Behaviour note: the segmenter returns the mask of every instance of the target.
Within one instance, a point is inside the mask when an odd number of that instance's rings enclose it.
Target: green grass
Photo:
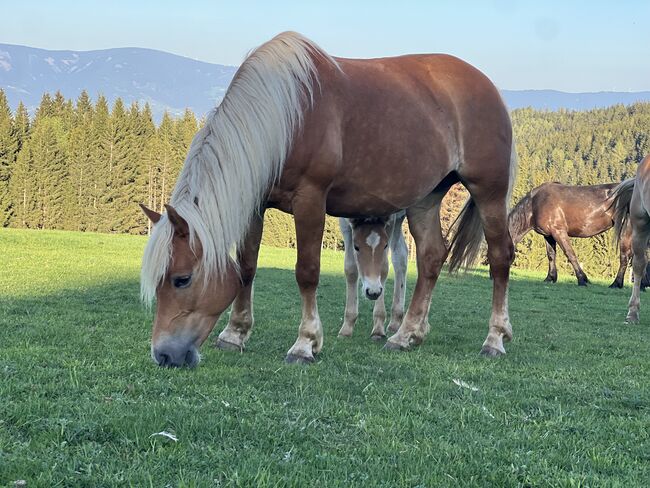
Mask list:
[[[629,290],[608,290],[604,281],[579,289],[569,275],[556,285],[543,284],[543,275],[514,271],[510,299],[515,338],[503,359],[487,360],[477,355],[487,331],[491,285],[484,270],[456,277],[443,276],[435,292],[430,314],[431,332],[422,346],[410,353],[387,353],[369,339],[372,304],[363,300],[355,337],[346,341],[335,338],[343,316],[344,287],[341,253],[324,253],[319,307],[325,330],[325,346],[316,364],[306,367],[284,365],[283,356],[296,338],[300,309],[293,273],[294,251],[263,247],[256,287],[256,326],[245,353],[225,353],[204,344],[202,364],[195,370],[158,369],[149,358],[150,315],[138,304],[139,261],[146,239],[128,236],[0,230],[2,277],[0,281],[0,485],[13,486],[14,480],[27,479],[27,486],[490,486],[647,486],[650,474],[650,294],[643,295],[641,325],[623,324]],[[178,442],[150,435],[165,430],[177,434]],[[451,381],[458,378],[480,389],[476,392],[458,386]],[[410,286],[416,275],[411,264]],[[214,335],[225,325],[222,317]]]

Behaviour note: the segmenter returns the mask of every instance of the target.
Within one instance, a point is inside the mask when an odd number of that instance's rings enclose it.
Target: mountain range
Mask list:
[[[44,92],[54,93],[58,90],[67,98],[74,99],[85,89],[94,100],[101,93],[112,103],[119,96],[128,104],[134,101],[150,103],[155,119],[159,120],[165,111],[179,116],[187,107],[201,117],[220,102],[237,68],[233,66],[208,63],[161,51],[139,48],[119,48],[89,51],[56,51],[9,44],[0,44],[0,88],[4,90],[12,110],[22,101],[32,113],[38,105]],[[527,107],[549,110],[585,110],[619,104],[629,104],[639,101],[650,101],[650,92],[610,92],[570,93],[552,90],[501,90],[509,109]]]

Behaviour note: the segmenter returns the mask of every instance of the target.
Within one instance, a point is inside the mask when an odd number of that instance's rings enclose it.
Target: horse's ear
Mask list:
[[[187,223],[178,213],[171,205],[165,204],[165,208],[167,211],[167,215],[169,220],[172,224],[174,228],[175,233],[180,237],[187,236],[189,233],[189,227]]]
[[[161,214],[154,211],[146,207],[144,204],[141,203],[139,204],[144,214],[151,220],[153,224],[155,224],[160,220],[161,216]]]

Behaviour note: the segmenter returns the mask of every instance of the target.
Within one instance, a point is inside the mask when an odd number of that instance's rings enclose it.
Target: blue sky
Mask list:
[[[540,1],[508,0],[463,1],[340,1],[291,1],[125,0],[105,1],[51,0],[0,0],[0,9],[3,17],[0,42],[52,49],[84,50],[128,46],[146,47],[163,50],[206,61],[234,65],[239,64],[248,50],[283,30],[296,30],[310,37],[333,55],[348,57],[374,57],[416,52],[447,52],[458,56],[481,68],[501,89],[555,89],[567,91],[633,91],[650,90],[650,0]]]

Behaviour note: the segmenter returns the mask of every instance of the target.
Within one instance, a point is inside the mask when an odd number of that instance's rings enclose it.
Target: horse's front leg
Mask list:
[[[631,296],[628,305],[628,313],[626,318],[626,322],[631,323],[639,323],[640,295],[641,287],[647,265],[646,252],[650,236],[650,230],[648,227],[650,220],[647,216],[635,216],[632,212],[630,217],[632,225],[632,251],[633,253],[632,266],[634,274],[634,281]]]
[[[384,326],[386,318],[385,297],[385,286],[388,273],[388,258],[386,255],[382,264],[381,277],[382,292],[375,302],[373,309],[373,328],[371,332],[371,339],[375,341],[380,341],[386,337]]]
[[[546,250],[549,263],[547,276],[544,281],[553,283],[557,282],[558,275],[557,271],[556,260],[556,242],[552,236],[544,236],[546,243]]]
[[[354,328],[358,315],[358,269],[353,249],[352,233],[349,225],[347,219],[341,218],[339,221],[344,240],[344,269],[346,280],[346,301],[343,325],[338,333],[339,337],[350,337],[353,333]]]
[[[404,314],[406,287],[406,277],[408,262],[408,250],[401,228],[404,217],[397,221],[394,231],[394,237],[391,243],[391,257],[394,273],[394,285],[391,320],[388,329],[389,332],[394,333],[398,330],[403,319]]]
[[[253,322],[253,286],[263,228],[263,212],[252,218],[250,227],[242,247],[238,251],[237,255],[240,268],[240,275],[242,282],[242,286],[233,303],[228,324],[220,334],[216,342],[216,347],[225,350],[235,350],[242,351],[252,330]]]
[[[295,273],[302,300],[302,316],[297,340],[287,353],[286,360],[289,363],[309,364],[315,360],[314,355],[321,350],[323,342],[323,332],[317,306],[316,293],[319,281],[320,265],[320,256],[325,220],[325,195],[314,196],[316,190],[300,192],[300,196],[307,194],[311,197],[295,197],[292,203],[296,231],[297,245],[297,260]]]

